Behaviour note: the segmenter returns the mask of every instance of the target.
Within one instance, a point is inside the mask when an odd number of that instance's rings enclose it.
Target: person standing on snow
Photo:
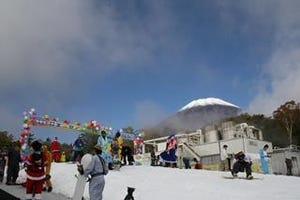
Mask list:
[[[50,179],[51,177],[50,173],[51,169],[52,158],[52,154],[49,151],[46,145],[43,145],[42,148],[43,155],[46,157],[45,170],[46,175],[45,186],[43,189],[43,191],[51,192],[52,190],[52,183]]]
[[[265,144],[263,148],[264,149],[260,149],[259,154],[260,155],[261,167],[263,171],[264,174],[269,174],[269,168],[268,164],[269,158],[270,157],[267,152],[268,148],[269,148],[268,144]]]
[[[51,143],[51,147],[52,157],[55,162],[59,162],[60,160],[60,144],[57,137],[55,137],[53,141]]]
[[[78,168],[79,173],[85,175],[83,176],[89,177],[89,192],[90,200],[102,200],[102,195],[104,188],[105,184],[105,180],[104,176],[108,173],[108,169],[107,164],[104,158],[101,157],[102,152],[101,147],[98,143],[94,147],[94,154],[91,161],[85,170],[83,170],[82,165],[79,165]]]
[[[72,148],[73,162],[77,162],[76,161],[80,162],[81,158],[83,155],[84,142],[83,138],[83,134],[80,134],[78,138],[75,141],[72,146]]]
[[[230,157],[227,151],[228,146],[225,144],[221,150],[220,156],[221,160],[220,169],[222,171],[226,171],[230,170]]]
[[[118,154],[118,159],[121,160],[122,146],[123,148],[124,141],[123,137],[122,137],[120,132],[118,131],[115,136],[116,139],[119,147]]]
[[[176,155],[177,145],[177,140],[175,136],[176,135],[170,135],[167,139],[166,146],[166,150],[161,153],[160,156],[162,162],[165,163],[166,166],[171,167],[177,167],[177,159]]]
[[[110,144],[108,140],[106,131],[104,130],[103,129],[98,137],[97,144],[99,144],[101,148],[102,152],[102,157],[105,159],[109,166],[109,169],[113,169],[112,157],[110,151]]]
[[[42,194],[43,185],[46,177],[45,174],[45,170],[44,168],[47,163],[47,161],[46,157],[42,152],[42,145],[39,141],[35,141],[31,143],[30,148],[31,153],[28,160],[26,174],[27,172],[26,189],[26,200],[32,200],[33,198],[36,200],[41,200],[42,198],[41,194]]]
[[[17,180],[20,167],[21,158],[20,155],[20,149],[18,145],[9,148],[7,156],[7,179],[6,184],[8,185],[12,185],[16,184],[16,180]]]
[[[5,156],[6,158],[6,154],[1,148],[0,150],[0,184],[3,182],[4,174],[6,164],[6,160]]]

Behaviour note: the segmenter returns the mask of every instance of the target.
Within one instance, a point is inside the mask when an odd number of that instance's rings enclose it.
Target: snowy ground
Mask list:
[[[180,200],[184,199],[191,200],[201,199],[210,200],[224,199],[235,200],[251,200],[255,199],[272,200],[300,200],[300,177],[294,177],[270,175],[252,174],[259,179],[252,180],[236,179],[224,179],[223,176],[230,176],[229,172],[221,172],[202,170],[191,170],[172,168],[141,166],[124,166],[118,171],[110,171],[106,178],[106,184],[103,196],[103,200],[117,200],[124,199],[128,185],[137,189],[134,193],[135,200],[151,200],[156,199],[161,200],[165,199]],[[75,164],[63,163],[53,163],[52,168],[52,172],[53,192],[62,194],[67,197],[72,197],[73,191],[75,187],[76,180],[75,175],[77,173]],[[88,199],[88,184],[85,191],[84,197]],[[242,172],[239,176],[246,176]]]

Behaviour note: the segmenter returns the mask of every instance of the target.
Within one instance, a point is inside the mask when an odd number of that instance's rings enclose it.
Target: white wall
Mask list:
[[[219,143],[217,142],[213,142],[215,143],[208,143],[197,146],[194,146],[193,148],[200,156],[204,156],[209,155],[219,154]]]

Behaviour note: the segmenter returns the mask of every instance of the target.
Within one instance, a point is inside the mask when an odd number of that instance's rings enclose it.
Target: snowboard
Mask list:
[[[82,200],[83,195],[85,187],[87,181],[87,177],[78,173],[77,177],[77,181],[73,195],[73,200]],[[85,170],[91,161],[92,159],[92,155],[90,154],[85,154],[81,159],[80,163],[83,167],[83,170]]]
[[[222,178],[227,179],[236,179],[251,180],[263,180],[263,178],[254,177],[250,179],[249,179],[245,177],[240,177],[226,176],[222,176]]]

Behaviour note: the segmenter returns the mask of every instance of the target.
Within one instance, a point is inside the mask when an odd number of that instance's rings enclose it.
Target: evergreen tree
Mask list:
[[[6,131],[0,131],[0,147],[5,147],[12,146],[14,141],[14,139],[13,135],[9,133]]]

